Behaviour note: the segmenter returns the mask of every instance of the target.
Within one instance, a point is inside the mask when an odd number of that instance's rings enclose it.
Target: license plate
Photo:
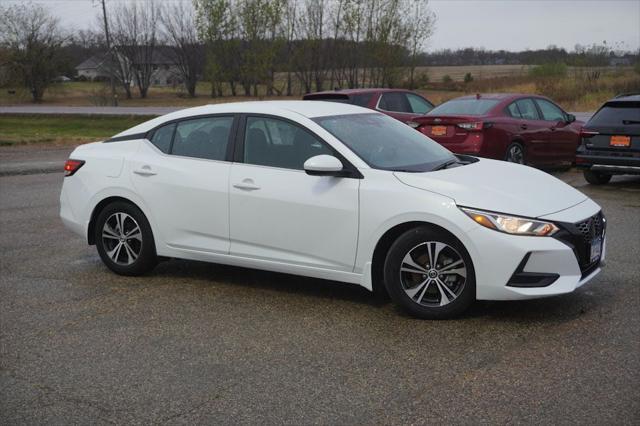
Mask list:
[[[610,140],[610,144],[611,146],[622,147],[629,147],[631,139],[630,136],[611,136]]]
[[[590,263],[593,263],[599,260],[601,255],[602,245],[602,239],[600,238],[596,238],[591,242],[590,259]]]
[[[431,130],[431,134],[435,136],[441,136],[446,135],[447,131],[447,127],[445,126],[433,126]]]

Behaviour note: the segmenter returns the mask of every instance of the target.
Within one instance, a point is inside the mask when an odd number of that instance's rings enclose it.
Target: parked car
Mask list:
[[[455,153],[466,154],[536,166],[570,166],[575,160],[575,152],[580,140],[580,130],[583,124],[549,99],[541,96],[513,94],[478,94],[454,99],[437,106],[425,116],[414,120],[420,123],[415,128]]]
[[[303,100],[315,100],[328,101],[352,104],[376,110],[395,118],[404,123],[412,123],[415,118],[422,116],[434,108],[433,103],[417,93],[408,90],[380,88],[373,88],[369,89],[349,89],[319,92],[307,94],[303,96]]]
[[[608,101],[588,120],[581,134],[583,143],[578,147],[576,162],[577,166],[584,169],[584,177],[590,184],[603,184],[608,183],[614,174],[640,174],[640,94],[629,94],[620,96]]]
[[[358,284],[372,291],[384,291],[409,312],[422,318],[444,318],[463,312],[475,299],[500,300],[533,298],[568,293],[595,277],[605,256],[605,222],[600,207],[579,191],[534,168],[462,155],[457,156],[413,129],[381,113],[352,105],[299,101],[211,104],[175,112],[133,127],[104,142],[82,145],[74,150],[65,166],[60,213],[63,222],[96,248],[106,266],[120,275],[139,275],[152,270],[159,257],[191,259],[288,273]]]

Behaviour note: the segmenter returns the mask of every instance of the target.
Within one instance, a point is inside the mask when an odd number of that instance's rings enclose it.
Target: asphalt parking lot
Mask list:
[[[127,278],[111,274],[101,263],[95,250],[63,228],[57,214],[61,173],[0,177],[0,424],[170,423],[332,424],[465,423],[640,424],[640,177],[615,177],[610,186],[589,187],[577,172],[557,174],[601,204],[608,218],[607,268],[595,281],[570,295],[537,301],[477,303],[462,319],[433,322],[409,318],[390,303],[377,302],[366,290],[351,285],[247,269],[176,260],[162,263],[149,277]]]

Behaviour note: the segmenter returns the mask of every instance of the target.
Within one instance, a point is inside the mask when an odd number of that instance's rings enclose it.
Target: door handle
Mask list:
[[[152,170],[150,166],[146,165],[145,165],[140,168],[134,170],[133,173],[143,176],[152,176],[158,174]]]
[[[257,190],[261,189],[260,188],[260,186],[256,185],[255,184],[252,179],[244,179],[243,181],[239,183],[233,184],[233,187],[238,189],[250,191]]]
[[[525,124],[521,124],[520,127],[522,130],[527,130],[528,126]]]

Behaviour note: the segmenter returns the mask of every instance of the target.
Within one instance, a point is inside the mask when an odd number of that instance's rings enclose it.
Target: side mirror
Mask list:
[[[571,114],[567,114],[567,118],[566,122],[568,123],[572,123],[576,121],[576,119],[575,115]]]
[[[304,170],[308,175],[317,176],[340,176],[344,175],[344,170],[342,162],[336,157],[329,155],[317,155],[306,160],[304,164]]]

